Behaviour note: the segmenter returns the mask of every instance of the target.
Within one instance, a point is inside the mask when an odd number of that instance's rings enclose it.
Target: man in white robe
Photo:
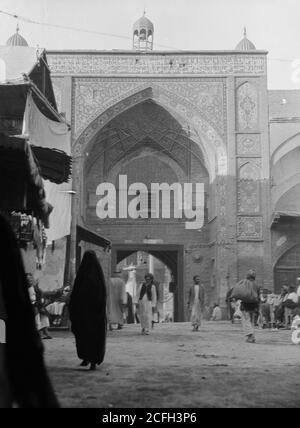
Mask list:
[[[109,291],[108,308],[108,312],[109,326],[110,330],[113,330],[113,325],[116,325],[119,330],[123,328],[124,320],[124,315],[125,306],[127,302],[127,299],[125,283],[121,277],[121,272],[116,271],[112,277],[109,282]]]
[[[126,292],[131,296],[132,302],[132,308],[126,308],[129,313],[132,311],[134,321],[136,321],[136,306],[138,302],[137,292],[136,271],[136,266],[132,265],[122,269],[125,271],[128,271],[128,279],[126,283]],[[129,305],[130,301],[128,298],[128,303]]]
[[[198,331],[200,326],[202,322],[203,314],[205,299],[205,292],[204,287],[201,283],[201,277],[197,275],[193,277],[194,283],[190,288],[189,293],[188,304],[188,308],[191,312],[191,322],[193,327],[193,331]]]
[[[139,296],[138,305],[138,309],[139,317],[142,329],[142,334],[149,335],[150,333],[150,329],[152,324],[153,316],[153,308],[155,308],[157,304],[157,299],[156,288],[154,284],[154,276],[150,273],[145,274],[145,282],[140,285],[138,296]]]

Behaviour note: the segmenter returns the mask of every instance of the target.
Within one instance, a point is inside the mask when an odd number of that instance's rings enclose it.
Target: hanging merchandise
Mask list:
[[[46,250],[47,238],[43,224],[41,222],[37,222],[34,228],[34,247],[36,250],[36,269],[38,270],[42,270],[43,265],[45,265],[46,261]]]
[[[70,144],[70,134],[68,126],[64,123],[54,121],[49,119],[41,113],[35,103],[31,94],[28,94],[24,118],[23,133],[29,136],[29,140],[31,145],[63,151],[69,156],[71,151]],[[56,184],[47,180],[43,180],[47,200],[54,208],[50,217],[50,228],[46,231],[48,244],[70,234],[72,191],[72,180],[69,178],[69,182],[65,182],[61,184]]]
[[[19,213],[13,212],[10,217],[10,222],[16,237],[19,242],[31,242],[33,239],[33,217],[28,215]]]

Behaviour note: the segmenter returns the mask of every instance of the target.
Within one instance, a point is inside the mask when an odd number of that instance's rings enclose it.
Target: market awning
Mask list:
[[[69,181],[72,173],[72,158],[64,152],[60,150],[42,147],[31,145],[31,149],[35,156],[38,161],[40,168],[42,177],[56,184],[61,184]]]
[[[0,97],[1,101],[0,108],[0,117],[5,118],[19,120],[23,119],[24,110],[28,91],[31,90],[33,94],[33,98],[39,110],[48,118],[57,122],[65,122],[64,118],[60,116],[57,110],[57,106],[45,50],[40,50],[32,47],[6,46],[0,46]]]
[[[77,246],[80,241],[82,241],[87,242],[103,248],[106,249],[111,247],[111,241],[99,235],[94,232],[82,227],[82,226],[77,225],[76,235],[77,237]]]
[[[93,244],[96,246],[101,247],[105,250],[111,248],[111,241],[99,235],[94,232],[82,227],[78,225],[77,224],[76,231],[76,271],[78,271],[81,261],[81,249],[80,245],[79,245],[81,241]]]
[[[18,120],[23,118],[27,96],[29,88],[28,84],[24,83],[14,85],[8,84],[0,84],[0,97],[1,101],[0,106],[0,114],[1,118]]]
[[[46,202],[44,188],[38,164],[35,160],[29,144],[24,138],[8,137],[0,133],[0,210],[7,212],[17,211],[33,215],[43,221],[45,227],[49,227],[49,216],[52,210],[52,206]]]
[[[21,120],[23,119],[26,103],[28,92],[31,90],[34,101],[39,109],[45,116],[54,121],[58,121],[59,114],[54,111],[49,102],[42,95],[32,81],[19,81],[14,83],[0,83],[0,97],[1,101],[0,106],[0,117],[2,118],[14,120]]]

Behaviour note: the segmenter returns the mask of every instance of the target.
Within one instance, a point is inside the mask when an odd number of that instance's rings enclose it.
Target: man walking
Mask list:
[[[201,283],[200,276],[197,275],[193,277],[194,284],[190,288],[189,292],[188,305],[189,310],[191,310],[191,321],[193,329],[192,331],[198,331],[200,326],[201,326],[204,306],[205,300],[205,291],[204,287]]]
[[[242,315],[242,324],[243,328],[246,338],[246,342],[251,343],[255,343],[256,341],[254,333],[254,325],[255,315],[258,311],[259,305],[260,287],[255,283],[256,276],[256,272],[252,269],[248,271],[245,279],[239,282],[233,290],[232,295],[233,298],[241,300],[240,308]]]
[[[139,316],[142,329],[142,335],[149,335],[150,331],[150,327],[152,323],[153,317],[153,308],[155,308],[157,304],[156,288],[154,284],[154,279],[153,274],[147,273],[144,278],[145,280],[140,286],[138,294],[139,298],[138,305]]]

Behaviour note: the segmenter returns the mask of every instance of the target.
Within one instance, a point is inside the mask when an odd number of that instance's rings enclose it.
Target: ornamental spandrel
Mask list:
[[[192,78],[187,81],[184,79],[158,79],[152,80],[146,79],[122,78],[93,78],[74,78],[74,96],[76,100],[75,105],[74,131],[76,136],[80,134],[91,120],[96,119],[103,110],[134,93],[138,93],[142,88],[146,89],[154,86],[158,92],[166,89],[176,104],[176,97],[180,96],[186,99],[198,109],[206,120],[219,132],[219,135],[224,135],[226,127],[225,121],[226,101],[225,84],[223,79],[198,79]]]

